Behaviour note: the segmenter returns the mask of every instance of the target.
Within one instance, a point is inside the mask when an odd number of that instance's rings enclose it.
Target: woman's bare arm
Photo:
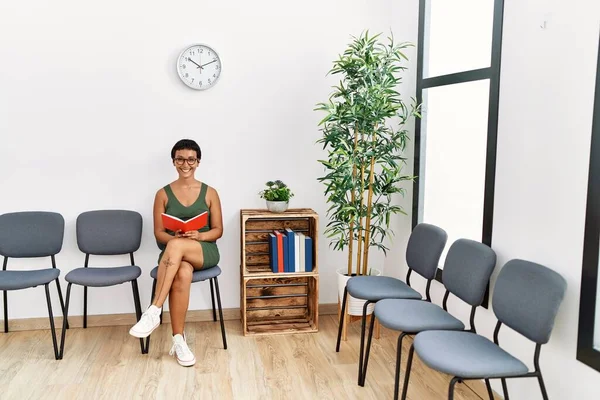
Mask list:
[[[216,190],[209,187],[207,194],[207,204],[210,210],[210,223],[211,229],[208,231],[199,233],[199,241],[213,242],[222,237],[223,232],[223,228],[222,211],[221,206],[220,199]]]
[[[163,225],[162,220],[161,214],[165,211],[165,207],[167,200],[167,196],[164,190],[162,188],[156,193],[153,210],[154,222],[154,234],[157,241],[164,244],[173,239],[179,237],[179,233],[177,233],[173,236],[167,233]]]

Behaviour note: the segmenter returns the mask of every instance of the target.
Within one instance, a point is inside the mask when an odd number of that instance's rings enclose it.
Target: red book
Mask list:
[[[162,213],[162,220],[164,228],[175,232],[179,230],[183,232],[183,233],[200,229],[207,225],[208,221],[208,212],[206,211],[186,221],[183,220],[165,213]]]
[[[283,249],[283,238],[282,233],[278,231],[274,231],[275,236],[276,234],[277,240],[278,264],[278,272],[284,272],[284,263],[283,258],[284,254]]]

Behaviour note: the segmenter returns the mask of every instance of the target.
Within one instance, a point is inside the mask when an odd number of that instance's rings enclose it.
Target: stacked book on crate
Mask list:
[[[272,272],[276,273],[311,272],[313,263],[313,239],[301,232],[297,232],[289,228],[282,230],[275,230],[269,234],[269,243],[270,265]]]

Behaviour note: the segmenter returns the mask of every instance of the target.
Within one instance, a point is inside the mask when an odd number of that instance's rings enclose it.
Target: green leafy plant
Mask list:
[[[294,195],[290,188],[286,184],[280,180],[266,182],[266,188],[259,193],[260,197],[269,201],[283,201],[287,202]]]
[[[342,76],[327,102],[317,104],[316,110],[327,113],[319,124],[323,136],[318,141],[327,152],[327,159],[318,161],[325,167],[325,175],[317,179],[325,185],[325,194],[330,205],[327,211],[329,219],[325,232],[336,251],[348,247],[348,276],[353,274],[354,243],[357,242],[355,274],[364,275],[369,273],[368,262],[369,248],[374,247],[386,252],[384,238],[393,233],[390,227],[391,214],[406,214],[401,207],[392,203],[393,194],[405,195],[405,189],[399,185],[405,181],[413,181],[415,177],[403,174],[406,158],[402,156],[409,136],[405,125],[411,117],[420,117],[419,106],[413,98],[410,107],[405,104],[397,90],[401,80],[398,74],[406,69],[401,63],[408,59],[402,51],[413,44],[405,43],[395,44],[393,37],[388,37],[388,44],[379,42],[380,34],[370,37],[368,31],[351,42],[343,54],[339,56],[329,74]]]

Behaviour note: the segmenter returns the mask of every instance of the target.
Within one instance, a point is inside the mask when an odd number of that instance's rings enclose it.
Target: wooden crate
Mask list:
[[[242,209],[240,213],[241,229],[241,258],[240,262],[241,302],[241,316],[244,335],[309,332],[318,332],[318,216],[312,209],[292,209],[280,214],[272,213],[264,209]],[[313,267],[311,272],[275,273],[271,272],[268,237],[272,230],[290,228],[298,232],[302,232],[313,239]]]
[[[248,277],[244,278],[243,303],[241,308],[243,312],[242,321],[244,335],[287,333],[318,332],[318,275],[291,277],[288,273],[288,277],[274,278],[266,278]]]

